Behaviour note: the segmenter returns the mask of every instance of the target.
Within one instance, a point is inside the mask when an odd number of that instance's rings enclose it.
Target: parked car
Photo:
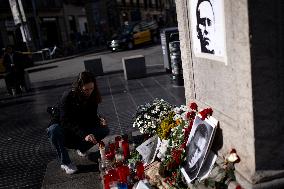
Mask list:
[[[110,50],[113,51],[128,49],[132,49],[136,46],[142,44],[150,42],[157,43],[159,38],[159,30],[158,25],[155,21],[147,22],[143,21],[141,22],[131,23],[123,26],[118,32],[118,33],[113,36],[111,40],[107,42],[107,45]]]

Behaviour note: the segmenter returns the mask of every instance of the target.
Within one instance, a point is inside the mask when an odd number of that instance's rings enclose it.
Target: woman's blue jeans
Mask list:
[[[51,124],[47,129],[47,131],[48,137],[52,145],[55,147],[60,163],[66,165],[70,164],[71,162],[68,152],[65,146],[64,145],[65,138],[63,130],[59,124]],[[89,134],[94,134],[95,138],[99,141],[106,137],[109,133],[109,131],[108,127],[98,127],[94,128],[91,128],[89,132],[91,133]],[[76,140],[76,144],[73,144],[71,148],[75,149],[79,149],[82,153],[84,153],[88,150],[94,145],[93,143],[81,140]]]
[[[68,152],[64,145],[64,136],[63,129],[58,125],[60,124],[51,124],[47,129],[47,131],[48,137],[51,143],[55,148],[59,159],[60,163],[66,165],[70,164],[71,162]]]

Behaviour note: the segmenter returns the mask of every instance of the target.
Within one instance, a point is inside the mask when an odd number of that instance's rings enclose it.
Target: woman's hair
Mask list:
[[[100,93],[98,89],[95,77],[92,73],[87,71],[82,71],[78,76],[75,82],[73,82],[72,87],[72,91],[76,92],[74,93],[80,96],[78,97],[81,97],[83,93],[82,92],[82,87],[86,84],[90,83],[94,83],[94,90],[92,95],[95,95],[96,102],[99,103],[102,101]]]

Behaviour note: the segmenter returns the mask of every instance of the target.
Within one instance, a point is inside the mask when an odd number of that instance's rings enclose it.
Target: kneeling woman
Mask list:
[[[105,123],[105,120],[99,117],[97,111],[98,105],[101,101],[101,96],[98,89],[95,78],[90,72],[83,71],[85,72],[80,73],[76,81],[74,82],[71,90],[63,93],[59,103],[59,120],[52,121],[52,122],[47,130],[49,139],[56,150],[62,169],[68,174],[72,174],[77,171],[77,167],[71,161],[68,153],[65,147],[73,149],[76,149],[79,156],[85,156],[87,151],[94,145],[108,135],[109,130]]]

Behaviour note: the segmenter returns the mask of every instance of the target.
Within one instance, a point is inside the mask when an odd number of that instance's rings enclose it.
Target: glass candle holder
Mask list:
[[[137,176],[139,180],[143,180],[145,176],[144,173],[144,166],[142,162],[138,161],[136,164],[136,176]]]
[[[119,177],[119,181],[122,183],[127,183],[127,177],[129,176],[130,172],[128,166],[124,165],[122,165],[117,168],[117,172]]]
[[[110,189],[110,179],[111,181],[110,176],[109,174],[105,174],[103,177],[104,181],[104,189]]]
[[[124,140],[122,143],[122,147],[123,151],[124,159],[127,159],[128,158],[130,154],[129,149],[129,145],[127,140]]]

